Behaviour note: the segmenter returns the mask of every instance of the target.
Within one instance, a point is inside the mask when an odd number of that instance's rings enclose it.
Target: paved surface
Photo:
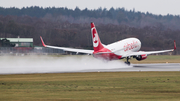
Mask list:
[[[67,65],[63,65],[59,66],[60,65],[54,66],[48,66],[50,65],[44,66],[46,65],[42,66],[33,65],[29,66],[30,65],[22,66],[13,66],[11,67],[7,66],[5,67],[1,66],[0,69],[0,74],[23,74],[40,73],[65,73],[82,72],[132,72],[149,71],[180,71],[180,63],[176,63],[160,64],[132,64],[129,66],[125,65],[114,65],[113,67],[111,63],[110,65],[103,63],[108,66],[105,67],[101,67],[99,66],[91,68],[93,66],[85,65],[81,66],[83,67],[78,67],[81,65],[76,66],[72,65],[68,65],[68,67],[65,66]],[[104,69],[105,68],[107,69]]]
[[[84,70],[80,72],[121,72],[136,71],[134,72],[139,71],[180,71],[180,63],[169,63],[167,64],[133,64],[130,66],[128,67],[130,68],[122,68],[108,69],[104,69],[94,70],[96,69],[92,70]]]
[[[129,66],[127,65],[123,62],[118,60],[116,61],[104,61],[94,58],[90,56],[72,56],[60,57],[40,56],[3,56],[1,57],[0,58],[0,74],[20,74],[39,73],[58,73],[77,72],[121,72],[136,71],[134,72],[141,71],[180,71],[180,63],[176,63],[152,64],[133,64]]]

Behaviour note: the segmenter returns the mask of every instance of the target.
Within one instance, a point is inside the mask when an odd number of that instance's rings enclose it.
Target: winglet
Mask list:
[[[176,50],[176,43],[174,39],[174,50]]]
[[[41,41],[43,46],[46,47],[46,46],[41,36],[40,37]]]

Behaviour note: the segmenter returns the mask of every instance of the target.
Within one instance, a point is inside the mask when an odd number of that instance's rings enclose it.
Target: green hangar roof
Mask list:
[[[6,38],[7,40],[9,40],[11,42],[33,42],[33,38]],[[0,38],[1,40],[4,39],[5,39],[5,38]]]

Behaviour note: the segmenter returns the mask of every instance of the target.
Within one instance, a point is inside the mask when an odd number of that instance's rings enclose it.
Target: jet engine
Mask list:
[[[144,55],[140,55],[136,56],[136,59],[139,61],[143,60],[147,58],[147,54],[142,54]]]

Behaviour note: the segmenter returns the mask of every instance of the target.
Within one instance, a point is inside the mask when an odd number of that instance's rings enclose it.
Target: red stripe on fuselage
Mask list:
[[[119,56],[113,53],[101,53],[104,52],[111,52],[109,49],[105,48],[102,49],[98,51],[94,52],[93,51],[93,56],[96,58],[101,58],[107,60],[114,60],[121,59],[122,56]]]

